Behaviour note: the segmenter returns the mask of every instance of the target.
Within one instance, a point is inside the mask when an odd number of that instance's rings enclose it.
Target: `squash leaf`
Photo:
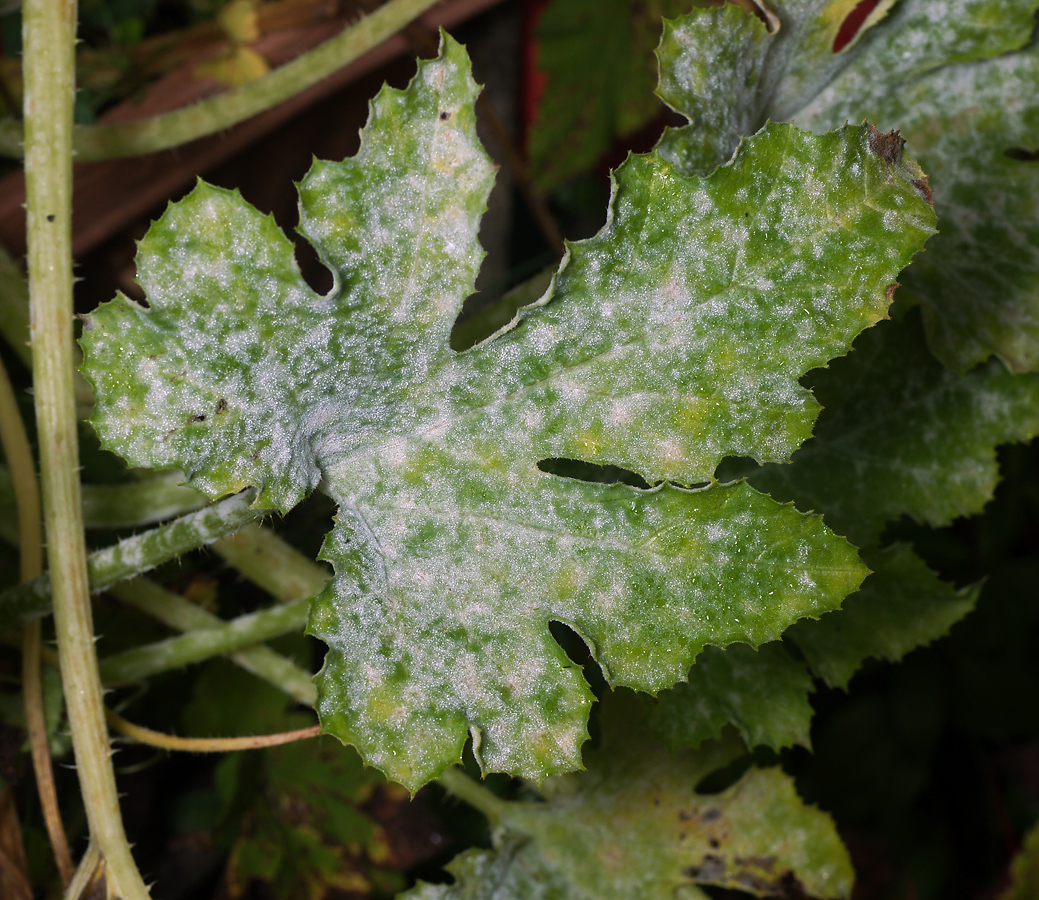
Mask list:
[[[646,722],[647,730],[673,750],[684,747],[697,748],[704,740],[721,738],[725,726],[732,722],[748,747],[763,745],[778,750],[795,745],[811,748],[809,732],[813,711],[807,696],[813,691],[812,678],[805,664],[794,657],[782,642],[771,642],[755,650],[744,644],[736,644],[723,649],[709,646],[697,659],[689,673],[688,680],[650,701]]]
[[[420,885],[401,900],[491,900],[497,898],[571,900],[665,900],[707,897],[697,884],[734,889],[758,896],[848,897],[852,884],[851,864],[829,816],[799,800],[791,778],[777,768],[752,768],[720,793],[699,793],[696,787],[706,777],[743,754],[742,744],[731,736],[706,744],[698,751],[669,752],[638,726],[639,708],[633,697],[621,695],[604,700],[602,746],[589,756],[587,772],[553,779],[545,784],[546,803],[507,803],[491,850],[469,850],[448,867],[457,882],[450,886]]]
[[[819,405],[797,379],[848,349],[856,334],[885,315],[892,280],[933,231],[933,212],[914,185],[921,172],[907,156],[878,154],[870,127],[848,127],[820,137],[784,125],[767,128],[708,179],[683,176],[656,153],[632,158],[618,170],[607,226],[594,238],[572,245],[548,293],[493,339],[460,354],[450,350],[450,331],[483,257],[475,236],[494,173],[473,129],[475,87],[463,48],[445,36],[440,57],[423,63],[408,90],[379,92],[357,156],[342,163],[317,162],[300,185],[301,230],[335,274],[334,290],[318,297],[303,282],[285,235],[235,193],[201,184],[154,224],[140,246],[138,265],[148,309],[119,296],[86,319],[82,343],[97,399],[93,423],[106,444],[136,465],[180,468],[195,486],[214,496],[256,484],[259,504],[288,509],[320,482],[340,507],[322,553],[337,573],[312,604],[309,631],[330,646],[317,686],[322,727],[358,748],[364,760],[414,790],[458,760],[469,734],[482,766],[535,779],[578,768],[592,694],[548,631],[551,620],[567,623],[585,639],[609,682],[655,693],[680,681],[703,646],[773,641],[792,621],[833,610],[866,574],[853,549],[821,523],[742,484],[715,484],[714,470],[725,455],[780,462],[809,436]],[[552,475],[537,464],[556,458],[620,466],[658,485],[650,490],[592,484]]]
[[[905,544],[895,544],[886,549],[863,552],[863,558],[873,570],[858,593],[846,599],[841,610],[826,615],[815,621],[802,621],[791,626],[783,637],[798,646],[814,673],[831,687],[846,688],[852,676],[867,657],[897,662],[908,652],[946,635],[950,627],[973,610],[981,590],[981,583],[958,589],[943,581]]]
[[[814,437],[796,452],[790,465],[770,465],[754,472],[741,468],[754,486],[785,502],[793,500],[800,510],[822,513],[829,526],[861,547],[877,545],[885,523],[906,516],[935,527],[947,526],[957,517],[979,513],[992,496],[999,479],[995,447],[1008,442],[1028,440],[1039,434],[1039,374],[1012,375],[999,360],[992,360],[961,377],[947,370],[928,353],[919,316],[912,310],[903,319],[886,322],[860,336],[852,353],[806,379],[825,408],[816,426]]]

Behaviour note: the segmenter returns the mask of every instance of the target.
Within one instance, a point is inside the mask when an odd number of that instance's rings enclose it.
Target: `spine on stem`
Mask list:
[[[54,600],[54,611],[60,661],[79,778],[91,832],[105,860],[109,895],[128,900],[143,900],[150,895],[135,865],[123,828],[112,764],[94,643],[82,518],[73,376],[74,368],[71,233],[72,148],[75,65],[76,0],[26,0],[23,6],[23,52],[28,259],[36,416],[40,447],[42,495]]]

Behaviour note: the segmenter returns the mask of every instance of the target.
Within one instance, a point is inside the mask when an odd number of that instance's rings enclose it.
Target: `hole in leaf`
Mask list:
[[[557,620],[550,620],[549,629],[553,638],[562,649],[572,663],[581,667],[584,677],[592,691],[597,697],[601,697],[606,688],[607,684],[599,665],[595,659],[588,644],[572,627],[565,623]]]
[[[642,490],[651,489],[651,485],[638,474],[613,465],[600,465],[582,461],[563,458],[552,458],[538,461],[537,468],[545,473],[590,483],[609,485],[624,484]]]
[[[866,20],[879,4],[879,0],[861,0],[845,18],[837,32],[832,47],[832,52],[836,54],[840,52],[852,42]]]
[[[1004,155],[1012,160],[1026,162],[1039,162],[1039,149],[1033,150],[1018,147],[1008,149],[1004,151]]]
[[[321,261],[316,251],[311,244],[300,236],[295,235],[294,239],[296,260],[303,278],[310,288],[320,296],[325,296],[332,290],[334,283],[332,272]]]
[[[592,660],[592,655],[586,643],[571,627],[564,623],[553,619],[549,624],[549,629],[552,636],[573,663],[582,667]]]

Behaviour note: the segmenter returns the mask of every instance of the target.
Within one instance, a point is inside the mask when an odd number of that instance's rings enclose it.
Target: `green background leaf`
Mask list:
[[[742,754],[738,740],[708,743],[698,752],[670,752],[650,739],[639,725],[639,707],[630,694],[604,700],[603,746],[588,755],[588,771],[546,782],[547,803],[505,803],[494,851],[469,851],[449,867],[458,882],[452,887],[423,885],[404,896],[418,900],[483,900],[495,897],[618,900],[635,897],[657,900],[705,896],[695,884],[734,888],[761,897],[798,889],[807,896],[846,897],[851,891],[852,873],[848,858],[829,816],[799,800],[791,779],[778,768],[752,769],[720,793],[698,793],[696,787],[703,778]]]
[[[685,683],[681,683],[648,703],[647,730],[673,750],[685,747],[696,749],[704,740],[721,738],[725,725],[733,723],[749,748],[764,745],[777,750],[797,744],[811,748],[809,732],[813,711],[807,697],[813,690],[812,678],[804,664],[793,657],[781,642],[771,642],[755,650],[743,644],[734,644],[724,649],[709,646],[696,660]]]
[[[653,95],[655,68],[652,51],[660,36],[661,17],[687,12],[695,0],[554,0],[540,16],[535,32],[538,70],[548,79],[526,141],[533,176],[542,189],[551,190],[568,177],[588,170],[609,149],[614,140],[635,133],[663,111]]]
[[[1039,375],[1013,375],[998,361],[992,361],[961,377],[947,370],[927,351],[918,314],[911,312],[902,320],[883,323],[860,336],[852,354],[809,376],[813,391],[825,407],[812,438],[796,453],[790,466],[770,465],[748,475],[753,485],[782,501],[794,501],[801,510],[822,513],[828,525],[860,546],[876,545],[885,524],[904,515],[939,528],[959,517],[978,513],[990,499],[999,478],[995,447],[1008,442],[1028,440],[1039,433]]]
[[[958,590],[938,578],[907,545],[897,544],[882,550],[872,550],[862,555],[873,571],[856,594],[846,598],[840,610],[814,621],[806,620],[793,624],[783,636],[801,649],[811,669],[831,687],[846,688],[853,674],[868,657],[897,662],[908,652],[946,635],[950,627],[974,609],[981,589],[980,584]]]

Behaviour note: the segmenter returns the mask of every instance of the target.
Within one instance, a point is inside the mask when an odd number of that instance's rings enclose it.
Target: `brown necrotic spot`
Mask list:
[[[879,131],[876,127],[871,125],[868,139],[870,150],[880,156],[887,162],[893,165],[899,161],[905,142],[901,137],[899,131],[894,130],[886,134]]]
[[[933,191],[929,184],[928,176],[921,176],[920,178],[913,181],[913,185],[923,199],[933,207]]]

